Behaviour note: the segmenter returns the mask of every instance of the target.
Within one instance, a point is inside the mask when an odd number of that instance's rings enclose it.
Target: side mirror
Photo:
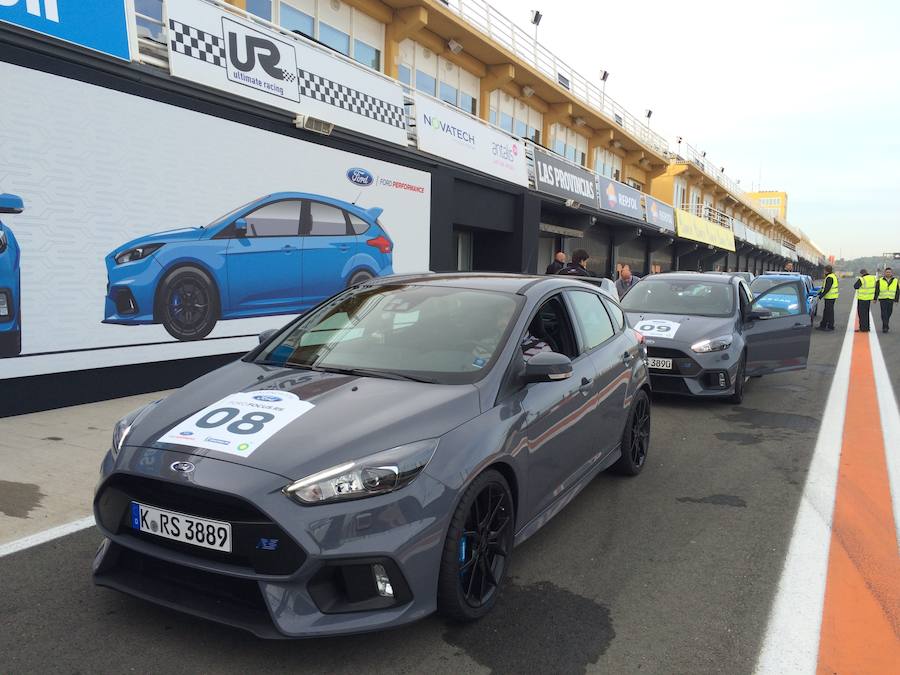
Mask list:
[[[571,377],[573,373],[571,360],[564,354],[553,352],[540,352],[526,361],[524,379],[525,383],[540,382],[547,382],[567,379]]]
[[[9,213],[14,214],[21,213],[24,209],[24,204],[22,198],[16,195],[4,193],[0,195],[0,213]]]
[[[749,312],[747,316],[747,321],[760,320],[764,320],[772,318],[773,314],[769,309],[761,308],[754,309]]]
[[[244,218],[239,218],[234,221],[235,230],[239,236],[246,236],[247,231],[248,227],[247,222]]]
[[[260,345],[266,342],[274,336],[280,329],[269,329],[260,333],[258,337]]]

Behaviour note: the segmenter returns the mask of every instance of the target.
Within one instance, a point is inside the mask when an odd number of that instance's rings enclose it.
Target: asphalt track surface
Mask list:
[[[92,527],[0,559],[0,673],[51,672],[295,672],[436,673],[483,672],[752,673],[761,646],[848,317],[853,293],[842,287],[835,333],[814,332],[808,370],[749,381],[743,405],[664,398],[654,399],[652,448],[645,471],[635,480],[602,474],[556,518],[514,552],[509,581],[493,613],[475,625],[457,626],[434,617],[395,631],[344,638],[270,642],[91,585],[90,563],[100,537]],[[879,336],[895,390],[900,372],[900,324],[895,335]]]

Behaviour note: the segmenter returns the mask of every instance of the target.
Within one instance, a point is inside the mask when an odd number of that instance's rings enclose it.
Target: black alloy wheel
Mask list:
[[[639,474],[645,465],[650,445],[651,423],[651,406],[649,397],[645,390],[639,390],[634,397],[621,441],[621,456],[613,467],[618,473],[634,476]]]
[[[199,340],[207,336],[215,326],[218,312],[218,302],[212,281],[204,271],[194,267],[188,267],[177,270],[165,278],[161,286],[157,308],[159,316],[167,332],[174,337],[182,341]]]
[[[438,608],[443,615],[459,621],[470,621],[478,619],[487,614],[496,602],[508,566],[513,543],[514,527],[514,512],[512,496],[506,481],[500,473],[490,470],[477,478],[467,490],[454,515],[445,544],[439,579]]]
[[[744,389],[747,377],[746,376],[746,354],[742,354],[741,358],[735,378],[734,385],[734,392],[725,399],[732,404],[738,405],[742,403],[744,395]]]

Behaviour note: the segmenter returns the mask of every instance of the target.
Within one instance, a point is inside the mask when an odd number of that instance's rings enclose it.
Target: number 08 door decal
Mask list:
[[[259,390],[232,394],[202,409],[162,435],[157,442],[207,449],[240,456],[249,456],[272,436],[293,421],[313,408],[313,404],[302,400],[293,393],[270,390]]]

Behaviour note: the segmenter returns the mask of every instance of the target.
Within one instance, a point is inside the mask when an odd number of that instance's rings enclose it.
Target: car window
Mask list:
[[[560,296],[556,295],[543,303],[532,318],[525,333],[521,338],[520,347],[526,361],[534,355],[543,351],[551,351],[564,354],[570,358],[576,358],[578,352],[570,319]]]
[[[358,235],[363,234],[370,228],[370,224],[364,220],[351,213],[347,212],[351,227],[354,233]]]
[[[807,306],[805,297],[801,296],[801,285],[796,281],[788,281],[771,288],[756,298],[753,302],[752,309],[768,309],[774,317],[780,317],[804,314]]]
[[[310,202],[310,228],[308,234],[315,236],[328,236],[345,235],[349,233],[344,211],[336,207],[326,204],[318,202]]]
[[[286,200],[268,204],[245,216],[248,237],[264,237],[297,236],[299,231],[300,202],[296,200]]]
[[[616,332],[609,316],[600,298],[592,293],[584,291],[569,291],[568,295],[572,302],[574,315],[582,328],[585,341],[585,350],[592,350],[613,336]]]
[[[749,309],[752,302],[752,295],[745,283],[739,283],[739,295],[741,316],[745,316]]]
[[[617,331],[623,329],[625,326],[625,318],[624,313],[620,307],[612,301],[604,300],[604,303],[609,313],[614,325],[614,327]]]

